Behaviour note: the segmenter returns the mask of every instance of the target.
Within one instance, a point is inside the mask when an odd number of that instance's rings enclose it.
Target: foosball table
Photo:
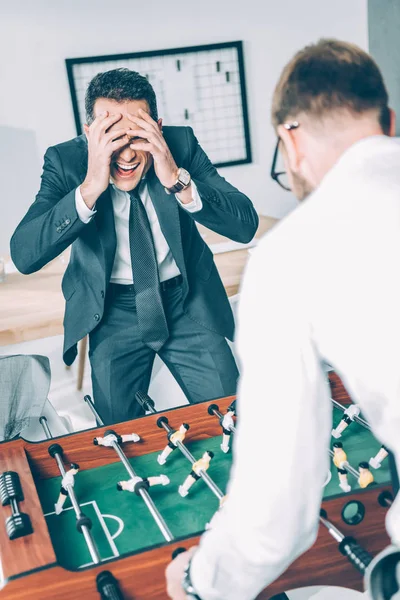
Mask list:
[[[174,554],[197,543],[205,528],[212,525],[213,517],[223,506],[232,459],[231,438],[235,431],[235,399],[230,397],[169,410],[107,427],[101,427],[53,439],[46,423],[42,424],[49,440],[35,443],[19,439],[0,444],[0,600],[33,599],[37,600],[96,599],[165,600],[165,569]],[[390,456],[374,437],[359,412],[349,410],[350,400],[338,377],[330,373],[333,413],[333,434],[331,448],[327,449],[334,459],[326,477],[318,538],[313,547],[293,563],[283,575],[259,595],[266,600],[286,591],[307,585],[336,585],[362,590],[362,574],[371,558],[389,544],[384,524],[386,513],[395,493],[391,481],[396,475]],[[139,393],[139,400],[148,412],[155,413],[149,396]]]

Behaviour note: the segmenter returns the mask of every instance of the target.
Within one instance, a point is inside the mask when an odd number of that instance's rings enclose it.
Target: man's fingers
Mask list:
[[[146,121],[159,131],[158,123],[145,111],[143,109],[139,109],[139,115],[142,119]]]
[[[129,140],[128,136],[123,136],[123,137],[119,139],[112,142],[107,146],[111,153],[113,153],[125,146],[129,145]]]
[[[153,144],[161,149],[162,147],[162,142],[158,136],[152,131],[146,131],[139,129],[127,129],[127,135],[133,138],[132,143],[140,143],[140,141],[147,141]]]
[[[149,122],[140,117],[132,115],[128,113],[127,117],[130,121],[136,125],[138,125],[147,131],[159,131],[156,123],[150,118],[152,122]]]
[[[128,129],[126,128],[119,128],[121,129],[116,129],[112,131],[110,131],[105,134],[104,134],[103,138],[106,144],[110,142],[111,141],[117,141],[117,138],[124,136],[128,139],[130,140],[130,136],[126,134],[128,134]]]
[[[120,113],[115,113],[117,114],[112,114],[107,117],[103,120],[99,122],[97,128],[99,133],[102,134],[106,132],[113,125],[122,119],[122,114]]]

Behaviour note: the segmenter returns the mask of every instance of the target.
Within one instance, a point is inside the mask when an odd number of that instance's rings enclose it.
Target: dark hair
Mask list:
[[[147,78],[134,71],[124,68],[119,68],[97,74],[91,81],[88,86],[85,97],[85,106],[87,122],[90,126],[94,119],[94,106],[97,99],[102,98],[106,98],[120,102],[134,100],[146,100],[150,109],[150,115],[157,122],[158,116],[156,97],[154,90]]]
[[[276,127],[303,112],[317,119],[322,118],[334,110],[346,109],[355,114],[361,114],[367,111],[376,110],[383,132],[388,135],[390,126],[390,111],[388,107],[388,95],[381,72],[373,59],[364,51],[355,45],[337,40],[321,40],[317,43],[307,46],[295,55],[284,69],[274,92],[272,107],[272,123]]]

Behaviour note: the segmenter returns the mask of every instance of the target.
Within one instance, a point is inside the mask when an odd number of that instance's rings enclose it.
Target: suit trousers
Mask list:
[[[91,364],[94,402],[97,410],[106,425],[142,416],[144,411],[134,398],[137,391],[148,391],[153,364],[156,353],[141,340],[138,326],[135,299],[134,286],[129,286],[132,292],[116,293],[116,286],[110,286],[106,298],[105,312],[100,323],[91,333],[89,339],[89,356]],[[162,292],[163,303],[169,330],[169,337],[158,353],[180,386],[190,403],[195,403],[236,394],[237,380],[239,375],[235,360],[225,338],[199,324],[186,315],[183,310],[182,284]]]

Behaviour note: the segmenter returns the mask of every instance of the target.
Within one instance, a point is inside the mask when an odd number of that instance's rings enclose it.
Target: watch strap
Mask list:
[[[191,179],[190,174],[184,169],[179,169],[178,172],[178,178],[176,182],[173,186],[169,188],[166,187],[164,188],[167,194],[175,194],[185,189],[190,185]],[[185,171],[189,176],[189,182],[186,184],[182,182],[179,178],[179,175],[181,171]]]
[[[165,188],[165,189],[169,194],[173,194],[177,193],[181,191],[185,188],[188,187],[181,183],[179,180],[175,185],[169,188]]]

